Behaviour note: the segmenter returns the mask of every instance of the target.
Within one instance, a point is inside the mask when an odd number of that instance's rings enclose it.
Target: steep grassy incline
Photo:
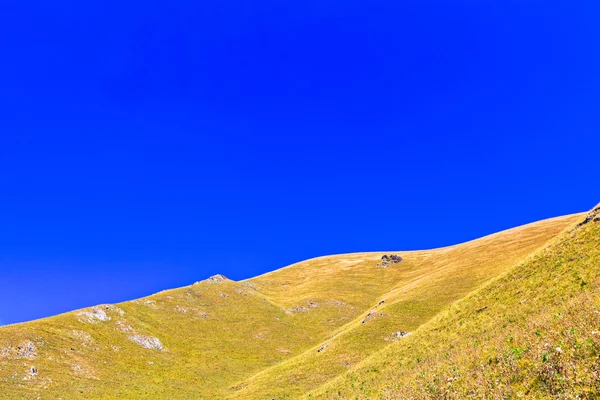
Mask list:
[[[364,253],[317,258],[242,282],[234,282],[218,276],[188,287],[162,292],[149,297],[116,305],[104,305],[27,323],[0,328],[0,399],[114,399],[199,399],[296,397],[344,373],[370,355],[394,342],[392,334],[397,331],[414,331],[450,304],[522,260],[580,217],[566,216],[527,225],[464,244],[437,250],[400,253],[405,261],[386,268],[375,267],[383,253]]]
[[[400,274],[396,279],[396,286],[378,286],[387,290],[379,295],[358,318],[331,333],[327,340],[299,355],[275,367],[268,369],[237,385],[231,398],[242,399],[296,398],[319,385],[346,371],[371,354],[399,339],[394,335],[398,332],[412,332],[453,302],[463,297],[485,282],[514,266],[580,217],[570,216],[538,222],[506,231],[463,244],[437,250],[402,253],[404,261],[390,273]],[[352,293],[361,293],[361,288],[352,285],[362,281],[365,287],[377,286],[368,280],[384,279],[372,266],[381,255],[356,254],[356,264],[345,261],[336,267],[320,264],[328,259],[314,260],[315,265],[304,265],[294,266],[257,278],[255,282],[274,288],[268,294],[282,302],[290,298],[303,298],[308,293],[317,293],[323,298],[338,295],[337,290],[343,290],[350,299]],[[276,292],[280,281],[286,281],[295,276],[301,277],[295,285]],[[348,281],[348,287],[339,283]]]
[[[547,247],[513,269],[457,303],[409,336],[380,351],[337,379],[313,391],[306,398],[366,399],[467,398],[540,398],[593,399],[600,398],[600,206],[574,229],[562,234]]]

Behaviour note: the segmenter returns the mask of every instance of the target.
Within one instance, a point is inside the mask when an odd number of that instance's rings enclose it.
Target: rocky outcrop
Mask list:
[[[381,263],[376,265],[378,266],[377,267],[383,268],[387,268],[390,264],[396,264],[402,261],[402,257],[401,257],[397,255],[393,254],[389,256],[384,254],[381,258]]]
[[[111,318],[107,312],[113,312],[122,316],[126,313],[123,310],[113,305],[106,304],[101,306],[92,307],[91,311],[84,311],[77,314],[79,318],[77,319],[81,322],[88,323],[97,323],[111,320]]]
[[[591,211],[587,214],[586,219],[578,224],[577,227],[579,227],[593,221],[594,222],[600,222],[600,207],[597,207]]]
[[[211,276],[207,280],[207,282],[212,283],[220,284],[230,279],[228,279],[228,278],[223,275],[219,274]]]
[[[79,316],[78,320],[85,323],[97,323],[101,321],[108,321],[111,319],[104,310],[98,307],[93,307],[91,311],[87,311],[79,313],[78,316]]]

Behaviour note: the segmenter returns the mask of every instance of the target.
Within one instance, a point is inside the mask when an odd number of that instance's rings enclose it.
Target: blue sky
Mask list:
[[[100,303],[123,301],[200,280],[218,272],[240,280],[314,256],[355,251],[432,248],[457,243],[527,222],[588,209],[600,201],[598,178],[600,68],[598,6],[595,2],[521,1],[307,1],[294,3],[279,1],[165,2],[20,2],[8,0],[0,11],[2,46],[0,113],[0,322],[15,323]]]

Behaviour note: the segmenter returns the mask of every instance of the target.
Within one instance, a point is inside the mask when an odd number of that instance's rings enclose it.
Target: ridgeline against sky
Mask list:
[[[360,251],[433,248],[461,242],[535,220],[587,210],[600,199],[598,176],[600,67],[598,18],[600,7],[596,2],[459,2],[455,1],[303,2],[296,4],[264,1],[196,2],[58,2],[34,4],[11,1],[2,5],[0,30],[3,40],[0,161],[0,321],[10,324],[96,304],[122,301],[191,283],[220,272],[237,281],[315,256]]]

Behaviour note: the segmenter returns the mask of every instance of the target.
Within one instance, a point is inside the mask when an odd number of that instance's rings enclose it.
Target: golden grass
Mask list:
[[[591,222],[571,232],[565,232],[544,249],[520,265],[461,300],[420,328],[414,334],[366,359],[351,371],[308,394],[306,398],[375,399],[395,399],[534,398],[591,399],[600,398],[600,259],[600,223]]]
[[[537,222],[460,245],[434,250],[399,253],[405,260],[386,269],[374,267],[383,253],[362,253],[316,258],[242,282],[225,281],[218,284],[208,280],[192,286],[162,292],[144,299],[118,304],[116,309],[104,309],[110,321],[80,322],[79,311],[37,321],[0,328],[0,399],[32,398],[149,399],[296,398],[313,390],[316,397],[333,395],[326,383],[333,381],[353,396],[369,398],[370,394],[345,387],[346,382],[354,383],[347,370],[359,377],[364,359],[372,360],[410,343],[418,343],[423,329],[452,304],[520,263],[566,228],[582,218],[580,214]],[[128,338],[134,335],[158,338],[164,347],[163,351],[143,347]],[[377,394],[395,396],[381,380],[373,389]],[[35,357],[25,357],[18,347],[27,348],[29,342],[35,346]],[[415,333],[394,343],[392,333],[401,330]],[[363,324],[363,320],[370,310],[376,310],[375,317]]]

